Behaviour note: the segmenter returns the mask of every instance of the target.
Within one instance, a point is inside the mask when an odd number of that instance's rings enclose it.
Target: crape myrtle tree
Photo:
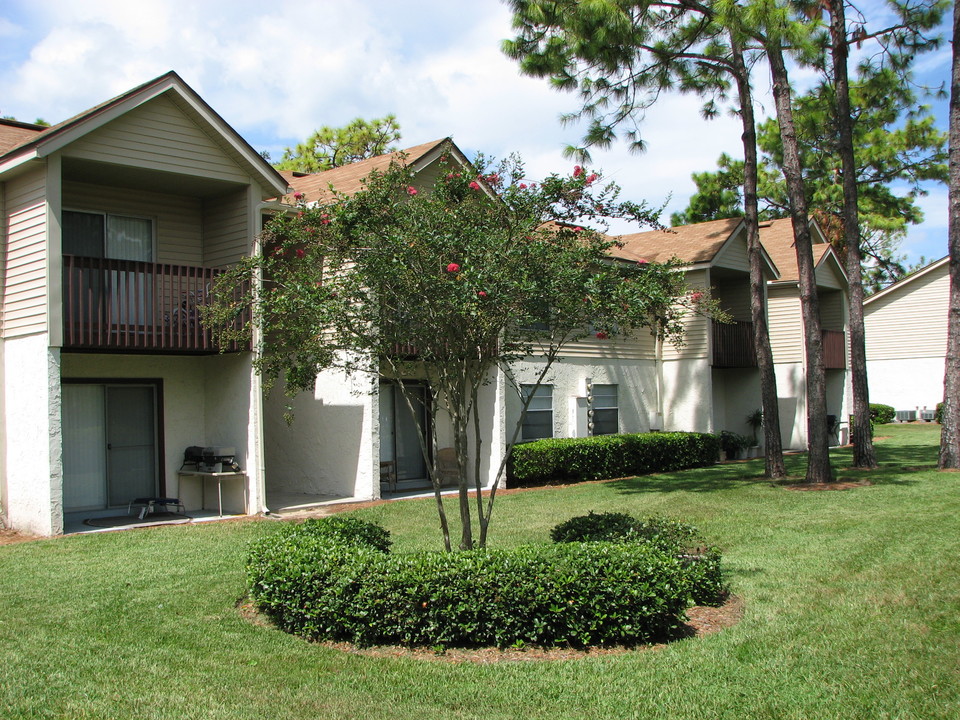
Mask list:
[[[707,117],[717,113],[717,101],[725,98],[732,84],[736,89],[736,109],[742,119],[744,152],[753,164],[742,176],[746,206],[745,219],[750,266],[751,308],[755,350],[760,374],[767,476],[777,478],[786,475],[783,461],[775,378],[766,320],[757,206],[756,138],[750,70],[756,52],[749,47],[752,37],[744,31],[736,4],[700,2],[611,2],[579,3],[572,1],[511,0],[516,37],[504,43],[504,51],[519,62],[523,73],[549,78],[556,88],[580,93],[581,109],[566,116],[566,120],[590,119],[582,148],[567,148],[570,153],[585,160],[590,146],[608,147],[622,130],[631,150],[640,151],[645,147],[638,126],[645,112],[664,91],[673,89],[705,97],[704,113]]]
[[[645,329],[675,342],[682,341],[682,315],[689,311],[709,312],[710,301],[686,291],[683,276],[670,264],[626,262],[611,258],[612,240],[580,224],[617,216],[655,225],[655,212],[642,205],[619,201],[616,185],[601,186],[598,175],[577,166],[571,176],[552,175],[538,184],[525,181],[522,164],[513,157],[494,166],[480,158],[472,169],[443,157],[436,185],[421,187],[409,168],[398,162],[368,177],[362,190],[323,206],[300,203],[297,212],[275,216],[259,238],[260,251],[220,276],[208,320],[219,329],[221,342],[249,336],[255,326],[261,344],[255,364],[268,386],[280,379],[288,396],[313,389],[319,370],[336,368],[394,379],[426,379],[432,393],[431,413],[444,412],[451,424],[459,474],[460,549],[486,546],[497,482],[485,490],[480,461],[485,450],[481,428],[482,389],[500,373],[511,383],[510,363],[531,356],[542,360],[536,384],[542,382],[565,348],[589,335],[601,339]],[[445,549],[452,545],[430,438],[420,430],[419,442],[433,484]],[[503,476],[509,448],[518,438],[522,415],[501,457],[493,458],[497,481]],[[254,320],[243,329],[231,326],[239,311],[252,308]],[[411,412],[419,400],[400,382],[400,392]],[[243,300],[230,300],[230,287],[247,287]]]

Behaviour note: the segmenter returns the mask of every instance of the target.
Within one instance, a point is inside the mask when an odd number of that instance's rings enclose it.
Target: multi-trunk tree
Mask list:
[[[709,310],[709,301],[688,298],[682,274],[669,265],[619,261],[611,257],[612,240],[578,223],[611,215],[650,224],[654,215],[645,206],[618,201],[615,185],[602,186],[597,175],[578,166],[570,176],[553,175],[536,184],[525,180],[520,162],[511,159],[492,168],[466,166],[443,157],[437,183],[424,188],[408,167],[396,162],[385,172],[371,174],[361,191],[323,206],[301,202],[295,212],[276,216],[258,240],[261,251],[220,276],[208,320],[221,329],[221,340],[248,337],[254,325],[261,343],[256,365],[268,385],[279,379],[289,395],[312,389],[321,369],[340,368],[378,378],[426,380],[432,393],[431,413],[443,413],[452,430],[459,474],[460,548],[485,546],[497,487],[523,418],[506,431],[506,452],[491,459],[495,479],[481,474],[481,459],[497,446],[484,445],[482,394],[496,376],[512,383],[511,364],[529,356],[539,359],[539,385],[567,346],[590,335],[601,341],[618,333],[653,331],[668,340],[682,337],[681,315],[690,309]],[[452,546],[430,434],[419,428],[421,451],[433,482],[445,548]],[[253,326],[233,330],[232,320],[249,307],[253,312]],[[397,385],[411,412],[421,400],[402,382]],[[240,301],[232,300],[231,287],[248,288]]]
[[[633,150],[642,150],[644,145],[638,125],[645,111],[665,90],[676,89],[705,97],[704,114],[716,114],[718,100],[726,97],[731,85],[736,86],[737,108],[743,123],[744,155],[756,158],[756,141],[750,73],[752,36],[746,32],[736,7],[714,3],[682,2],[607,3],[547,2],[532,0],[512,0],[516,37],[503,45],[506,53],[519,61],[522,72],[549,79],[557,88],[579,92],[582,108],[567,119],[590,118],[582,147],[569,150],[585,158],[588,146],[608,147],[626,125],[625,136]],[[744,195],[753,207],[746,220],[751,272],[751,313],[754,331],[754,344],[760,373],[767,476],[784,477],[775,377],[767,329],[756,204],[756,170],[746,175]]]

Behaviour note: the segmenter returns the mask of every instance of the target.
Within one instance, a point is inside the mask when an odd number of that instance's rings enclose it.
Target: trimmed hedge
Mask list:
[[[944,403],[940,402],[936,404],[934,419],[936,423],[941,424],[943,423],[943,411]]]
[[[584,646],[639,643],[668,638],[683,621],[683,614],[690,601],[692,577],[683,559],[645,543],[573,543],[451,553],[429,552],[392,555],[363,543],[356,534],[350,541],[300,526],[285,528],[252,544],[247,570],[252,600],[283,629],[310,639],[345,640],[361,645],[398,644],[421,646],[510,646],[523,644]]]
[[[559,438],[539,440],[514,446],[511,453],[507,483],[512,486],[526,486],[557,482],[572,482],[640,475],[658,472],[672,471],[715,464],[719,456],[720,440],[716,435],[686,432],[658,432],[654,433],[610,435],[581,438]]]
[[[727,593],[721,567],[721,553],[717,548],[707,545],[695,527],[678,521],[659,517],[637,519],[626,513],[595,513],[591,511],[587,515],[577,516],[555,526],[551,531],[551,537],[555,543],[576,542],[596,542],[645,543],[651,545],[680,559],[683,563],[691,588],[692,601],[699,605],[719,605],[723,603]]]
[[[892,422],[896,416],[896,412],[894,407],[885,404],[875,403],[870,403],[869,408],[870,418],[873,423],[880,424],[886,424]]]

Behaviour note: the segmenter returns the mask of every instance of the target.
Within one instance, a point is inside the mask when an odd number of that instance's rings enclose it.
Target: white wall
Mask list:
[[[712,370],[714,407],[715,432],[727,430],[752,438],[752,429],[746,421],[746,417],[761,407],[761,402],[759,372],[752,368],[730,368]],[[763,444],[763,431],[758,429],[757,436],[759,444]]]
[[[775,367],[782,444],[783,450],[806,450],[806,392],[804,371],[802,363],[777,363]]]
[[[255,513],[264,510],[259,474],[262,464],[256,394],[260,393],[252,365],[253,353],[233,353],[202,358],[204,390],[204,445],[235,447],[236,461],[247,475],[248,493],[248,512]],[[223,483],[224,507],[239,511],[243,504],[242,488],[234,483]],[[185,446],[177,448],[182,452]]]
[[[329,370],[319,374],[313,396],[304,394],[292,400],[285,395],[279,383],[264,401],[264,431],[267,471],[266,482],[268,490],[331,495],[364,499],[379,497],[378,379],[366,373],[347,374],[339,371]],[[292,406],[295,420],[288,426],[283,417],[287,403]]]
[[[554,437],[574,437],[578,435],[575,423],[576,399],[584,396],[586,378],[592,378],[594,384],[618,384],[618,397],[620,432],[628,433],[645,432],[650,429],[651,417],[657,408],[655,363],[651,361],[608,359],[566,358],[553,364],[543,383],[553,385],[554,417]],[[505,437],[510,440],[520,415],[522,404],[516,390],[508,383],[504,388],[505,400]],[[529,359],[514,364],[511,369],[516,384],[534,383],[544,364],[540,360]]]
[[[44,535],[62,533],[62,477],[60,457],[59,351],[48,349],[48,337],[46,333],[6,340],[3,354],[5,386],[4,431],[3,437],[7,496],[5,500],[8,521],[13,528]]]
[[[870,402],[891,405],[897,410],[934,409],[938,403],[943,401],[945,363],[943,357],[924,358],[871,360],[868,364]]]
[[[663,401],[663,429],[675,431],[718,432],[721,428],[714,427],[714,412],[710,402],[713,394],[712,383],[712,370],[708,358],[674,361],[664,361],[662,369]]]

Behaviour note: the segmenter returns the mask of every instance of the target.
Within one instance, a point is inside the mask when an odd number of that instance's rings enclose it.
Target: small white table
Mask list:
[[[206,510],[205,490],[207,480],[215,480],[217,484],[218,512],[219,516],[223,517],[222,484],[224,480],[240,480],[243,492],[243,513],[248,514],[247,485],[246,474],[242,472],[219,472],[181,471],[178,473],[181,483],[186,478],[198,479],[200,486],[201,510]]]

